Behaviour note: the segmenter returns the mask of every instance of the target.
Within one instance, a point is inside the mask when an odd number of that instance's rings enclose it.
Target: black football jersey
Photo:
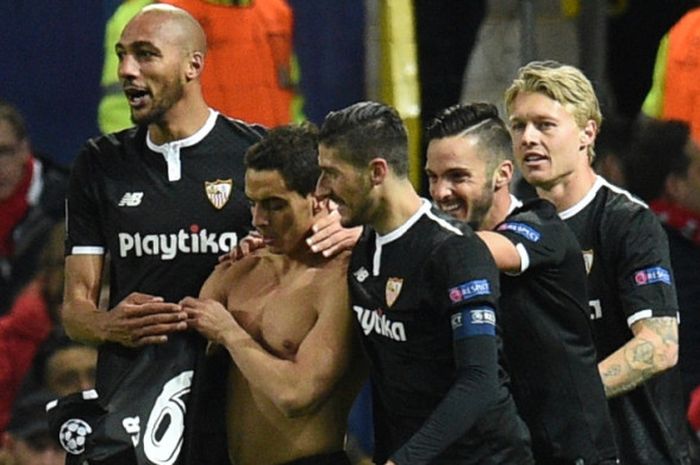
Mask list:
[[[597,366],[597,360],[591,332],[585,283],[586,275],[579,245],[574,234],[557,215],[554,205],[543,199],[533,199],[514,210],[495,230],[513,243],[521,257],[521,269],[518,274],[501,274],[500,322],[503,332],[504,348],[516,404],[532,435],[533,453],[538,463],[574,463],[582,459],[589,464],[616,457],[616,450],[606,398]]]
[[[677,317],[678,309],[666,235],[655,216],[645,204],[627,192],[598,177],[591,190],[579,203],[558,214],[574,232],[579,242],[588,274],[588,295],[590,315],[599,360],[606,358],[633,337],[630,327],[636,322],[649,317]],[[610,399],[609,406],[614,426],[617,446],[623,465],[647,465],[682,464],[687,460],[686,435],[679,370],[675,367],[649,380],[629,393]]]
[[[445,217],[425,200],[419,211],[397,230],[381,237],[368,227],[353,252],[348,275],[352,307],[356,315],[363,348],[368,358],[373,391],[375,434],[375,463],[383,463],[399,451],[401,463],[465,464],[531,463],[527,433],[515,411],[514,404],[502,377],[493,376],[494,386],[473,386],[463,405],[449,403],[456,398],[453,386],[457,377],[455,341],[468,340],[481,341],[478,350],[493,352],[493,366],[497,365],[496,303],[498,295],[498,272],[487,248],[470,229]],[[448,416],[456,414],[458,423],[472,425],[452,441]],[[482,405],[480,389],[487,389],[494,399],[487,407]],[[477,418],[469,418],[470,403],[486,410]]]
[[[177,302],[185,296],[197,296],[201,286],[216,264],[218,256],[230,250],[252,227],[249,207],[244,192],[244,154],[246,149],[261,138],[263,130],[212,112],[204,127],[188,138],[157,146],[149,138],[146,127],[138,127],[89,141],[75,161],[67,202],[67,254],[107,254],[110,259],[110,309],[133,291],[162,296],[168,302]],[[177,462],[184,441],[185,415],[198,388],[193,387],[193,375],[202,361],[204,340],[193,332],[170,335],[168,343],[133,349],[114,344],[104,344],[99,350],[96,385],[101,405],[108,414],[104,420],[109,440],[134,448],[138,464],[172,465]],[[86,450],[83,458],[92,459],[105,451]],[[91,438],[90,443],[100,444],[99,438]]]

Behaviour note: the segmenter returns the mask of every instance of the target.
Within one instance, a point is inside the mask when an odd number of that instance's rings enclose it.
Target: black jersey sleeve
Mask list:
[[[104,253],[105,241],[100,225],[99,203],[97,190],[97,186],[99,174],[93,165],[93,158],[97,149],[96,145],[92,140],[87,142],[73,164],[66,201],[66,245],[65,250],[67,255],[78,253],[92,253],[97,254]]]
[[[508,239],[516,248],[521,259],[521,268],[519,274],[544,265],[562,262],[564,255],[564,248],[558,242],[564,233],[572,234],[566,229],[566,224],[558,218],[553,206],[545,201],[527,203],[515,211],[503,222],[496,226],[495,231]]]
[[[651,211],[645,208],[639,208],[624,225],[617,225],[618,244],[617,265],[617,282],[624,312],[629,326],[638,320],[650,317],[677,316],[678,308],[675,286],[671,265],[667,237],[658,221]]]
[[[496,326],[496,301],[498,297],[498,270],[484,244],[473,236],[466,238],[457,237],[447,241],[435,251],[428,267],[428,273],[434,273],[435,298],[445,311],[445,318],[449,318],[452,329],[456,373],[454,382],[445,396],[418,431],[391,458],[399,465],[427,464],[468,431],[478,418],[491,408],[499,393]]]

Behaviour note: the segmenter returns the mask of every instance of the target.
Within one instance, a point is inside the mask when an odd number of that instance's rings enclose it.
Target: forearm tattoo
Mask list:
[[[650,339],[642,337],[635,337],[611,357],[611,362],[601,374],[607,397],[612,397],[632,390],[652,377],[664,368],[672,364],[667,359],[665,348],[678,345],[677,323],[675,318],[669,317],[653,318],[643,321],[644,326],[653,331],[659,338]],[[665,346],[663,349],[659,345]]]

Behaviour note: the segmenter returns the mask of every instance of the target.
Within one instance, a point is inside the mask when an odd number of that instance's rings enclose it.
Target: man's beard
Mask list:
[[[153,102],[153,108],[145,114],[137,115],[132,108],[131,115],[131,120],[136,125],[147,125],[159,122],[163,120],[165,115],[177,102],[181,100],[184,93],[182,85],[178,82],[171,82],[168,87],[171,90],[163,93],[159,100]]]

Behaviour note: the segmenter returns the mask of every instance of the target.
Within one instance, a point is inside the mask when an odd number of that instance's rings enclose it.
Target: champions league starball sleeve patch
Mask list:
[[[489,307],[479,307],[481,308],[467,309],[453,314],[451,318],[451,323],[454,339],[459,340],[470,337],[484,335],[495,336],[496,332],[496,318],[495,311]]]
[[[505,222],[497,227],[497,231],[510,231],[519,235],[523,237],[532,242],[538,242],[541,237],[541,233],[534,228],[527,224],[518,222]]]
[[[652,284],[661,283],[671,285],[671,273],[665,268],[658,266],[656,267],[652,267],[636,271],[633,275],[634,284],[638,287]]]

